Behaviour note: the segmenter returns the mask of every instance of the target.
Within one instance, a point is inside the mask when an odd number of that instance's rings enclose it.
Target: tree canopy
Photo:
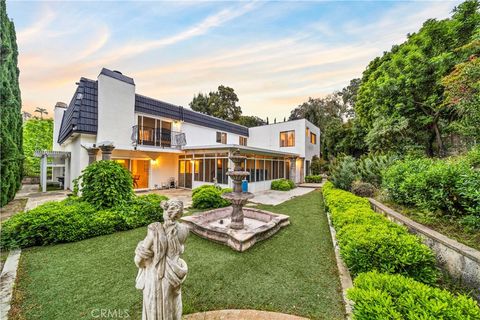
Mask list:
[[[24,176],[39,176],[40,172],[40,158],[34,156],[34,150],[51,150],[53,142],[53,119],[47,119],[43,120],[39,119],[30,119],[23,124],[23,144],[25,156],[24,169]]]
[[[353,79],[348,86],[323,98],[311,98],[291,111],[289,120],[294,120],[304,118],[320,128],[321,132],[320,141],[322,157],[325,159],[343,153],[359,156],[366,151],[363,141],[364,134],[354,117],[354,108],[358,89],[361,83],[360,79]]]
[[[237,105],[238,97],[232,88],[220,85],[217,91],[210,92],[206,94],[199,93],[198,95],[195,95],[192,101],[189,105],[193,110],[229,121],[238,121],[242,113],[241,107]]]
[[[452,18],[438,21],[434,19],[427,20],[418,32],[410,35],[404,43],[395,46],[381,57],[374,59],[368,66],[363,75],[354,109],[362,126],[366,128],[367,132],[365,141],[370,150],[406,152],[410,149],[422,149],[429,155],[443,155],[445,151],[445,130],[450,120],[450,110],[444,102],[444,88],[441,80],[449,74],[455,65],[466,58],[458,48],[468,44],[478,32],[480,24],[479,4],[477,0],[468,0],[454,9]]]

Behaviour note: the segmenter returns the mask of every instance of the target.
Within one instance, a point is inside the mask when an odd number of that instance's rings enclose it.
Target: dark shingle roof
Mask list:
[[[176,120],[180,120],[189,123],[229,132],[245,136],[249,136],[248,128],[231,122],[207,115],[188,109],[144,96],[136,94],[135,99],[135,111],[153,115],[160,116]]]
[[[103,67],[100,73],[101,74],[108,76],[121,81],[125,82],[129,84],[135,85],[133,78],[126,76],[121,73],[117,71],[114,71],[104,68]]]
[[[63,116],[58,139],[58,143],[63,143],[72,133],[76,132],[93,134],[97,134],[97,81],[95,81],[82,77],[79,82],[75,93],[70,103]]]
[[[68,107],[63,116],[58,139],[58,143],[62,143],[75,132],[93,134],[97,134],[97,97],[98,85],[97,81],[81,77],[76,91]],[[135,111],[157,116],[160,116],[189,123],[246,136],[249,136],[248,128],[234,123],[200,113],[195,111],[137,94],[135,96]],[[101,74],[129,83],[134,84],[133,79],[122,75],[113,71],[103,68]]]

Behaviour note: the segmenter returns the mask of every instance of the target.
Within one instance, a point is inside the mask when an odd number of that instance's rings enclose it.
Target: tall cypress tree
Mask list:
[[[0,0],[0,120],[0,206],[4,205],[11,200],[12,200],[21,185],[23,166],[22,130],[21,99],[19,84],[19,70],[17,66],[18,51],[16,41],[16,34],[13,22],[8,18],[6,10],[6,0]]]

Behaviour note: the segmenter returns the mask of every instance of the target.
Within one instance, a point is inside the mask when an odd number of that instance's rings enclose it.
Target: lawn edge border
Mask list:
[[[340,255],[340,248],[337,241],[336,236],[336,232],[332,224],[330,214],[325,207],[325,213],[326,213],[333,245],[336,259],[337,267],[342,290],[342,296],[345,308],[346,316],[348,320],[352,319],[353,301],[347,298],[347,290],[353,287],[353,282],[349,271]]]
[[[15,285],[21,252],[20,248],[10,251],[0,276],[0,320],[8,320],[8,314],[11,308],[11,303],[13,295],[13,290]]]

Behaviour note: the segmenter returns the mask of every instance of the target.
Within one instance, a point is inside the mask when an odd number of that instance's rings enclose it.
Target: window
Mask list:
[[[217,173],[216,175],[217,179],[217,183],[222,184],[228,184],[226,172],[227,174],[228,159],[224,158],[218,158],[217,161]]]
[[[246,146],[247,144],[247,138],[245,137],[240,136],[239,139],[239,145]]]
[[[312,144],[316,144],[317,142],[317,138],[316,134],[315,134],[311,132],[310,135],[310,143]]]
[[[310,130],[307,126],[306,131],[306,137],[309,137],[310,133]]]
[[[270,160],[265,160],[265,171],[264,176],[266,181],[271,180],[272,180],[271,173],[272,161]]]
[[[256,181],[258,182],[260,181],[264,181],[264,161],[263,159],[261,160],[256,160]]]
[[[194,181],[204,181],[203,175],[204,173],[203,159],[199,159],[201,160],[195,160],[194,165]]]
[[[214,182],[216,166],[215,159],[205,159],[205,182]]]
[[[280,161],[279,164],[279,173],[278,178],[285,178],[285,167],[288,166],[288,162],[286,161]]]
[[[291,130],[293,131],[288,131],[280,132],[280,147],[291,147],[295,146],[295,131]]]
[[[251,175],[247,176],[247,180],[250,182],[255,182],[255,160],[253,159],[247,159],[246,162],[246,172],[247,170],[250,174]]]
[[[227,144],[227,133],[221,132],[217,132],[216,135],[216,142],[218,143]]]
[[[272,162],[273,167],[272,170],[272,178],[273,180],[278,179],[279,175],[279,163],[281,163],[281,162],[274,160]]]

